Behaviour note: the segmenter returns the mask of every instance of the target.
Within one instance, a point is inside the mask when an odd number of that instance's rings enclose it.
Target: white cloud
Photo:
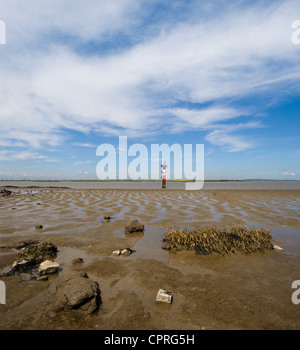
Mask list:
[[[2,0],[1,5],[1,16],[6,23],[9,29],[9,42],[19,44],[39,41],[48,34],[52,36],[54,31],[56,35],[69,35],[82,40],[99,38],[110,33],[125,29],[131,22],[132,18],[131,14],[139,8],[139,0],[116,0],[112,1],[100,0],[89,0],[89,3],[83,0],[46,0],[42,1],[36,0],[27,0],[26,3],[21,0]]]
[[[293,172],[284,171],[280,173],[282,174],[280,175],[294,176],[295,176],[297,175]]]
[[[59,162],[59,160],[54,158],[50,158],[50,157],[33,152],[27,151],[23,151],[5,150],[1,150],[0,153],[0,161],[12,161],[16,160],[20,161],[35,160],[40,160],[48,162]]]
[[[75,143],[72,145],[76,146],[90,148],[95,148],[98,146],[90,143]]]
[[[212,144],[220,146],[225,146],[228,151],[231,152],[236,152],[245,150],[252,147],[252,144],[247,141],[246,141],[241,137],[233,135],[228,134],[222,130],[214,130],[214,131],[210,133],[205,137],[206,141],[210,142]]]
[[[78,161],[73,163],[73,165],[77,166],[80,165],[84,164],[88,164],[92,162],[91,160],[86,160],[88,161]]]
[[[117,38],[116,33],[123,31],[129,35],[141,19],[136,16],[143,2],[130,0],[100,1],[91,1],[88,7],[83,0],[64,1],[56,0],[42,2],[37,1],[3,0],[2,15],[8,26],[8,41],[4,55],[0,57],[0,117],[1,125],[0,138],[3,145],[28,145],[34,148],[57,147],[66,141],[66,129],[87,133],[92,130],[102,134],[119,135],[121,130],[129,136],[165,132],[177,132],[187,130],[204,130],[208,132],[206,140],[215,145],[224,146],[231,152],[244,150],[253,146],[253,142],[233,133],[239,130],[239,124],[221,125],[250,113],[243,108],[235,106],[234,100],[261,91],[276,91],[281,84],[299,79],[299,53],[290,42],[290,24],[300,6],[298,1],[287,1],[280,6],[276,5],[267,8],[257,4],[246,11],[243,7],[234,6],[220,17],[209,17],[190,24],[178,24],[154,37],[145,38],[136,45],[109,55],[81,56],[70,46],[51,41],[48,48],[42,41],[48,37],[71,35],[79,42],[96,39],[100,42]],[[178,100],[196,104],[215,103],[209,107],[195,109],[172,107]],[[276,62],[281,62],[278,70]],[[83,147],[91,147],[86,143]]]

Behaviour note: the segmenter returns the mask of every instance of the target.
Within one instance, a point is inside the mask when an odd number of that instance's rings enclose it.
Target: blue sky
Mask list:
[[[97,179],[96,166],[100,159],[95,155],[99,144],[110,143],[118,147],[118,136],[128,136],[128,144],[143,143],[149,150],[151,144],[205,144],[205,179],[271,179],[300,180],[300,140],[299,136],[300,88],[300,44],[296,45],[291,39],[294,31],[291,24],[300,18],[300,4],[299,0],[263,1],[139,0],[42,0],[2,0],[0,6],[0,19],[6,23],[6,45],[0,45],[0,179]]]

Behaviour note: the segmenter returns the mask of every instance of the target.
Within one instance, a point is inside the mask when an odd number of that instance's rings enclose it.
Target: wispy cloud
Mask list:
[[[156,23],[141,26],[146,19],[143,8],[151,8],[154,13],[156,1],[147,6],[145,1],[117,0],[112,2],[92,0],[88,7],[83,0],[62,1],[56,0],[42,2],[36,1],[4,0],[2,4],[4,18],[9,28],[9,41],[0,57],[0,98],[1,142],[4,147],[23,147],[39,148],[56,147],[66,142],[68,130],[87,134],[92,131],[104,135],[144,136],[153,133],[178,132],[202,129],[206,134],[205,140],[230,152],[238,152],[253,147],[255,141],[239,134],[242,117],[248,120],[262,111],[253,106],[251,111],[238,101],[257,94],[276,95],[277,91],[299,80],[299,53],[290,42],[290,24],[300,6],[298,1],[275,2],[268,6],[257,2],[247,7],[244,1],[237,1],[227,8],[222,6],[222,17],[214,16],[220,3],[200,5],[193,1],[194,11],[202,14],[197,21],[191,7],[177,24],[174,16],[164,22],[158,18]],[[127,45],[117,49],[121,32],[126,38]],[[82,142],[75,145],[83,147],[95,147],[91,144]],[[135,39],[134,34],[143,27],[142,34]],[[251,128],[260,127],[259,121],[254,121]],[[184,5],[179,0],[177,12]],[[177,106],[183,102],[194,106]],[[176,13],[175,4],[171,10]]]
[[[97,145],[89,143],[75,143],[72,145],[76,146],[88,148],[96,148],[97,146]]]
[[[296,173],[292,172],[284,171],[279,174],[283,175],[292,176],[292,177],[296,176]]]
[[[79,165],[88,164],[92,162],[91,160],[86,160],[88,161],[78,161],[73,163],[73,165],[78,166]]]
[[[12,150],[0,150],[0,160],[3,161],[12,161],[16,160],[20,161],[37,160],[49,162],[60,162],[60,160],[43,155],[28,151],[20,151],[20,152]]]
[[[212,144],[220,146],[224,146],[230,152],[236,152],[240,151],[245,150],[252,147],[252,144],[246,141],[241,137],[228,134],[225,132],[221,130],[214,130],[214,131],[208,134],[205,138],[206,140]]]

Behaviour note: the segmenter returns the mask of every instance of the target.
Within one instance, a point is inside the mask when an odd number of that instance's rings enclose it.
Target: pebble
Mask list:
[[[279,246],[275,244],[271,244],[272,248],[272,249],[280,251],[281,251],[285,250]]]
[[[126,248],[121,251],[121,255],[126,256],[127,256],[131,255],[132,251],[130,248]]]
[[[55,273],[57,272],[60,266],[58,263],[48,260],[46,260],[40,264],[38,271],[39,276]]]
[[[173,298],[172,293],[168,291],[163,289],[159,289],[159,290],[156,297],[156,302],[161,303],[167,303],[171,304],[173,300]]]
[[[113,254],[111,255],[118,256],[121,254],[121,250],[116,250],[111,253]]]
[[[72,260],[72,264],[80,264],[84,262],[85,261],[81,258],[76,258]]]
[[[112,255],[117,256],[123,255],[124,256],[128,256],[132,254],[133,250],[129,248],[124,248],[126,249],[116,250],[112,252]]]

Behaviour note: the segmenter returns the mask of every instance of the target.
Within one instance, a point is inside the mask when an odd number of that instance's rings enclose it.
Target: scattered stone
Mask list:
[[[113,254],[111,255],[118,256],[121,254],[121,250],[116,250],[111,253]]]
[[[43,225],[36,225],[35,228],[38,229],[42,229],[43,227]]]
[[[137,220],[132,220],[125,228],[125,233],[129,233],[140,232],[144,231],[144,224],[141,223]]]
[[[172,293],[166,290],[160,289],[159,290],[156,297],[156,302],[161,303],[172,303],[173,299]]]
[[[17,246],[17,249],[21,249],[20,253],[17,256],[17,260],[12,264],[12,268],[3,275],[6,276],[11,276],[22,273],[30,273],[33,277],[37,274],[37,270],[39,266],[43,261],[56,258],[57,247],[50,242],[46,242],[41,244],[36,244],[36,241],[26,241]]]
[[[57,262],[49,261],[51,260],[47,260],[43,262],[42,262],[39,267],[38,272],[39,276],[41,276],[51,274],[58,272],[58,270],[60,266]]]
[[[50,242],[46,242],[36,245],[30,245],[23,250],[18,256],[18,260],[21,259],[31,257],[35,260],[36,264],[40,264],[42,262],[46,260],[52,260],[56,258],[57,254],[57,247],[53,244]]]
[[[75,264],[80,264],[84,262],[82,258],[75,258],[74,260],[73,258],[72,264],[77,265]]]
[[[12,195],[13,193],[14,192],[4,189],[0,191],[0,197],[8,197]]]
[[[111,219],[111,216],[104,216],[103,221],[102,219],[102,223],[109,223]]]
[[[281,251],[285,250],[279,246],[275,244],[271,244],[272,249],[280,251]]]
[[[135,251],[129,248],[125,248],[125,249],[116,250],[112,252],[112,255],[117,256],[123,255],[124,256],[128,256],[130,255]]]
[[[126,256],[132,255],[130,254],[133,252],[130,248],[126,248],[121,251],[121,255]]]
[[[72,272],[61,280],[57,286],[56,291],[56,297],[54,307],[55,312],[60,312],[66,310],[77,310],[83,312],[86,316],[96,311],[99,307],[101,303],[100,291],[98,283],[92,280],[84,273],[78,273]]]
[[[35,264],[35,263],[34,259],[30,258],[26,258],[19,261],[15,261],[12,265],[12,269],[10,270],[9,274],[12,275],[16,273],[25,273],[31,271]]]

